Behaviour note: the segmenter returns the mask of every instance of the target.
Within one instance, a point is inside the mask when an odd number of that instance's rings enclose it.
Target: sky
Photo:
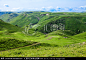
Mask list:
[[[86,11],[86,0],[0,0],[0,11],[43,11],[56,12],[79,12]]]

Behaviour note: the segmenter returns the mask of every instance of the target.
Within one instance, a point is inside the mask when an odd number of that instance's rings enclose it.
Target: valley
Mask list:
[[[72,12],[57,12],[51,13],[53,12],[36,11],[31,11],[29,12],[23,12],[17,13],[19,12],[13,12],[9,14],[7,14],[7,13],[0,16],[0,57],[86,57],[86,13]]]

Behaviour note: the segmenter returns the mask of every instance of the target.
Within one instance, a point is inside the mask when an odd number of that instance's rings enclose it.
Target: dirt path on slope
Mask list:
[[[20,47],[10,49],[1,51],[0,52],[7,51],[15,49],[17,49],[25,47],[32,46],[40,44],[41,43],[33,43],[33,44]]]

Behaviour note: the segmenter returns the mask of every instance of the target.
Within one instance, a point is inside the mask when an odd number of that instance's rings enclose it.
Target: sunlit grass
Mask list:
[[[28,46],[28,47],[21,48],[7,51],[0,52],[0,56],[3,57],[86,57],[86,51],[84,50],[86,50],[85,46],[86,48],[86,44],[84,45],[78,45],[78,44],[74,46],[64,47],[54,47],[50,46],[52,47],[44,46],[40,46],[39,44],[39,47],[36,47],[32,48]],[[26,52],[27,52],[27,53],[26,54]]]
[[[86,50],[85,52],[86,48],[85,49],[86,45],[86,44],[83,44],[83,42],[86,42],[85,35],[86,33],[82,33],[77,35],[72,36],[66,35],[68,36],[64,35],[58,34],[55,33],[54,35],[54,31],[51,35],[51,33],[46,35],[42,35],[37,37],[38,36],[32,36],[26,35],[21,32],[18,32],[6,34],[3,33],[2,32],[4,31],[0,31],[1,34],[2,33],[2,34],[1,36],[0,34],[0,39],[15,39],[21,41],[28,41],[37,42],[40,44],[25,47],[17,48],[15,46],[15,49],[9,50],[9,49],[6,51],[0,51],[0,57],[86,57],[86,52],[85,54]],[[22,46],[21,44],[18,45]],[[66,37],[68,38],[65,38]]]

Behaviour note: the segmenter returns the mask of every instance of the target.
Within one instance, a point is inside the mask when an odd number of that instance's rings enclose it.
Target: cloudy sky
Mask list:
[[[0,0],[0,11],[44,11],[57,12],[79,12],[86,11],[86,0]]]

